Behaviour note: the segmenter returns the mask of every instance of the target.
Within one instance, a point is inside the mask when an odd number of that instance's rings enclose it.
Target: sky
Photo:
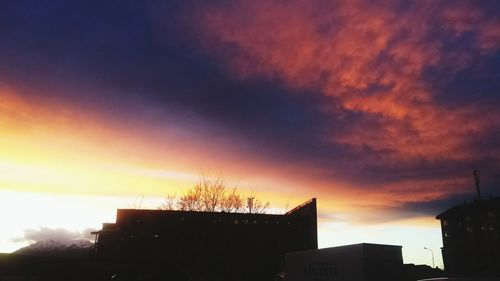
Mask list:
[[[16,1],[0,3],[0,237],[0,252],[10,252],[35,241],[52,238],[89,238],[90,229],[99,229],[102,222],[112,222],[117,208],[156,208],[168,194],[182,194],[206,172],[223,176],[227,185],[270,202],[272,211],[280,213],[313,197],[318,198],[319,247],[326,247],[365,242],[402,245],[405,263],[432,264],[428,248],[433,249],[437,265],[442,267],[440,226],[435,216],[450,207],[473,199],[475,191],[472,169],[481,170],[481,188],[484,195],[500,196],[500,1],[310,0],[281,0],[61,1]]]

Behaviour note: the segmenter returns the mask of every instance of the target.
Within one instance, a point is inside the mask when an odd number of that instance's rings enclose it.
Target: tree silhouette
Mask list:
[[[221,206],[222,211],[227,212],[239,212],[244,209],[243,208],[243,204],[244,198],[241,194],[238,193],[236,188],[233,188],[231,193],[228,194],[223,198]]]
[[[246,197],[239,193],[236,187],[233,187],[230,192],[227,192],[223,177],[219,176],[215,178],[211,178],[204,174],[195,186],[189,189],[182,195],[178,199],[175,195],[167,195],[165,202],[158,206],[158,209],[165,210],[197,211],[212,212],[223,211],[221,212],[235,213],[239,212],[260,214],[266,211],[270,204],[269,202],[263,203],[259,199],[252,195]]]
[[[176,194],[172,194],[174,195],[167,195],[164,202],[160,205],[158,207],[159,210],[176,210],[177,208],[177,199]]]
[[[268,208],[270,204],[269,202],[263,203],[257,198],[256,197],[251,195],[246,198],[247,200],[247,204],[245,210],[245,212],[250,213],[260,214],[265,213],[266,209]]]
[[[204,175],[199,182],[195,188],[199,188],[201,191],[202,211],[213,212],[221,209],[224,199],[225,195],[225,187],[223,178],[220,176],[212,180],[208,176]]]
[[[200,185],[197,185],[192,188],[188,190],[185,194],[180,197],[178,201],[178,209],[184,211],[203,211],[202,197],[203,193]]]

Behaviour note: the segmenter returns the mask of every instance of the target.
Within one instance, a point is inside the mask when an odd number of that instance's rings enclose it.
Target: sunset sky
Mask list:
[[[271,202],[271,211],[282,212],[313,197],[318,197],[319,245],[325,247],[364,242],[402,245],[405,263],[431,263],[430,253],[422,247],[433,248],[437,265],[441,266],[441,234],[436,215],[454,205],[473,198],[475,190],[471,169],[480,169],[483,195],[500,196],[500,1],[286,0],[58,1],[15,1],[1,2],[0,8],[0,252],[10,252],[35,241],[50,238],[89,238],[90,229],[99,229],[102,222],[113,222],[116,208],[156,208],[167,194],[181,194],[205,172],[224,176],[227,185]]]

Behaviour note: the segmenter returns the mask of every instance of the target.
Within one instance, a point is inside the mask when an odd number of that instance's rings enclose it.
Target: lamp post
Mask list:
[[[435,268],[434,257],[434,255],[433,250],[426,247],[423,248],[431,252],[432,258],[432,264],[433,268]]]

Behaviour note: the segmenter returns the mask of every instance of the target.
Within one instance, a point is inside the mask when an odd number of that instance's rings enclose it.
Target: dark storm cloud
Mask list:
[[[407,212],[411,213],[412,212],[419,214],[425,214],[431,216],[436,216],[450,208],[452,206],[469,203],[469,204],[473,202],[473,198],[477,195],[472,191],[467,193],[453,195],[442,199],[422,202],[416,202],[406,203],[401,206],[398,210]],[[482,197],[484,198],[488,198],[488,195]],[[470,188],[473,190],[473,187]]]

